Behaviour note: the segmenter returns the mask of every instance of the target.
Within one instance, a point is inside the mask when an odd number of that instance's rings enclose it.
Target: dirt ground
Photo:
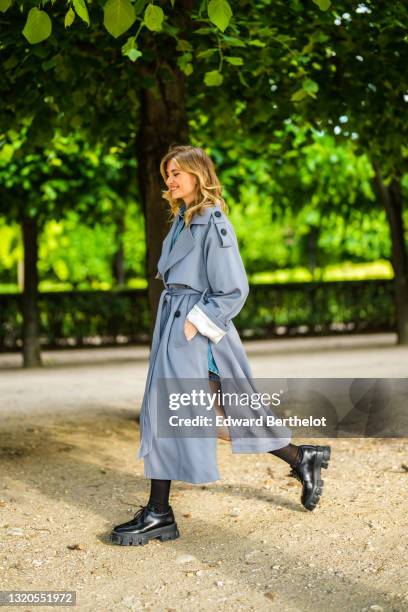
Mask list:
[[[95,611],[127,610],[180,611],[200,610],[353,611],[408,611],[407,532],[408,448],[406,439],[335,439],[326,441],[333,447],[329,469],[322,471],[325,485],[322,500],[313,513],[304,509],[300,502],[301,484],[289,476],[288,464],[269,454],[233,455],[228,442],[218,441],[219,464],[222,480],[202,486],[178,482],[172,484],[171,501],[182,537],[166,543],[154,541],[143,547],[119,547],[108,542],[112,526],[130,519],[148,497],[149,481],[143,478],[143,461],[136,459],[139,437],[133,389],[125,380],[123,398],[118,390],[116,401],[109,401],[112,381],[136,369],[135,353],[126,363],[110,363],[95,352],[90,366],[61,364],[68,357],[49,357],[54,365],[34,372],[21,372],[10,356],[0,364],[0,394],[3,416],[0,426],[0,570],[1,590],[76,590],[77,609]],[[393,354],[397,363],[408,354],[385,343],[374,351],[378,367]],[[83,390],[91,367],[99,373],[99,406],[91,389]],[[325,363],[347,358],[337,346],[319,355]],[[258,376],[266,357],[260,351],[259,364],[255,353],[251,361]],[[70,411],[54,408],[70,397]],[[269,362],[282,361],[282,351],[268,356]],[[82,390],[71,385],[75,371]],[[286,364],[294,363],[286,351]],[[38,607],[23,606],[18,609],[34,610]],[[137,384],[137,394],[142,387],[141,378]],[[370,345],[366,355],[374,355]],[[310,442],[296,438],[295,443]]]

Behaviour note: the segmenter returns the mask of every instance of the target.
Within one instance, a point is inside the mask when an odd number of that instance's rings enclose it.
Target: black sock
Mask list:
[[[168,511],[169,507],[169,496],[170,490],[171,480],[167,480],[151,479],[151,490],[149,499],[148,504],[149,508],[153,510],[158,513],[164,513]]]
[[[290,444],[285,447],[273,451],[269,451],[269,453],[273,454],[278,457],[282,459],[291,465],[291,467],[295,467],[301,462],[303,455],[301,447],[293,444]]]

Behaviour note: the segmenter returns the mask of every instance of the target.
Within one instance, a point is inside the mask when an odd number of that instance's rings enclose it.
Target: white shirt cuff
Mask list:
[[[195,326],[201,334],[207,337],[215,343],[218,343],[227,332],[218,327],[196,304],[187,315],[186,319],[195,325]]]

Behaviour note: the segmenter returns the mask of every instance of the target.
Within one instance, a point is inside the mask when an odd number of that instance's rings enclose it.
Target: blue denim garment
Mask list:
[[[179,215],[176,228],[172,237],[171,245],[170,250],[172,249],[184,226],[184,213],[186,209],[186,205],[184,204],[180,206]],[[220,374],[217,366],[215,362],[211,348],[211,342],[208,338],[208,369],[213,372],[219,376]]]

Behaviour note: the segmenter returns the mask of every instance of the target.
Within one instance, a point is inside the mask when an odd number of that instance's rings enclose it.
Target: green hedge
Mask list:
[[[235,325],[243,338],[259,338],[387,331],[396,331],[393,280],[369,280],[316,283],[300,283],[252,285],[244,308],[234,320]],[[44,348],[92,346],[97,345],[109,346],[149,342],[150,314],[147,291],[143,289],[118,291],[54,292],[39,294],[41,333],[41,343]],[[21,294],[2,294],[0,298],[0,351],[21,349]]]

